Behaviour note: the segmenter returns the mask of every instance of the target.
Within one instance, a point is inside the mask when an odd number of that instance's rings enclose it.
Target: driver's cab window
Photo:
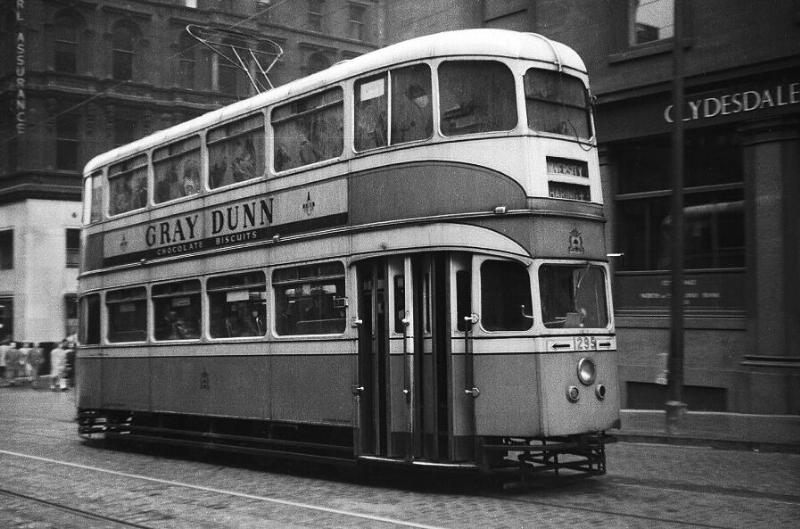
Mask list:
[[[533,323],[532,317],[526,315],[531,312],[531,292],[530,279],[527,267],[520,263],[511,261],[487,260],[482,263],[480,267],[481,297],[481,310],[480,319],[482,327],[488,331],[518,331],[530,329]]]

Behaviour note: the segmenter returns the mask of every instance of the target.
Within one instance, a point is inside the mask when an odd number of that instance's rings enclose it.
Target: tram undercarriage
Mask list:
[[[336,465],[354,464],[407,466],[434,469],[472,471],[491,474],[509,474],[522,475],[550,471],[558,475],[563,469],[594,475],[604,474],[606,470],[605,443],[614,439],[602,432],[544,439],[497,437],[480,437],[476,444],[476,458],[472,461],[438,461],[420,458],[384,457],[354,454],[353,429],[346,427],[309,425],[201,416],[83,409],[78,412],[79,433],[84,439],[118,442],[134,445],[161,445],[270,458],[288,459]]]

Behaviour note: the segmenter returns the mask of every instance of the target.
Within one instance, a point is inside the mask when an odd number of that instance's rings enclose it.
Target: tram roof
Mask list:
[[[532,60],[552,64],[579,74],[586,74],[585,63],[572,48],[538,34],[488,28],[451,31],[422,36],[387,46],[352,59],[337,63],[327,69],[207,113],[187,121],[159,131],[140,139],[97,156],[87,163],[85,171],[92,172],[105,165],[176,139],[183,135],[226,121],[258,108],[262,108],[355,76],[406,62],[449,56],[485,56]]]

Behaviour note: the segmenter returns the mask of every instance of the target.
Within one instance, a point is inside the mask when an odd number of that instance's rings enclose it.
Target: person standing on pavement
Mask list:
[[[52,350],[50,354],[51,368],[50,379],[51,377],[50,388],[53,391],[59,390],[63,391],[67,390],[67,382],[65,377],[66,363],[66,357],[67,353],[66,348],[66,341],[62,341],[57,347]]]
[[[18,368],[17,377],[23,384],[29,381],[29,370],[28,357],[32,348],[30,342],[21,342],[20,347],[18,350]]]
[[[12,341],[9,345],[6,355],[6,377],[10,385],[16,385],[19,369],[19,365],[18,360],[19,356],[18,352],[17,343]]]
[[[28,354],[27,362],[28,368],[28,377],[33,388],[37,387],[40,369],[44,359],[42,351],[41,344],[32,344],[32,348]]]
[[[4,384],[6,376],[6,360],[10,342],[8,338],[5,338],[0,344],[0,384]]]

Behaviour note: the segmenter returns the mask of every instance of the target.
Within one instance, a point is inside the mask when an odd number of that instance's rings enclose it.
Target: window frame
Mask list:
[[[105,339],[107,343],[119,344],[132,343],[144,343],[148,341],[150,318],[148,309],[149,299],[149,293],[147,287],[139,285],[110,290],[105,293],[104,300],[106,318],[105,319],[106,324],[105,329],[106,332]],[[143,305],[142,313],[144,317],[144,323],[143,328],[130,330],[119,330],[113,332],[141,333],[142,339],[122,340],[112,340],[111,337],[113,327],[112,322],[113,313],[110,306],[116,304],[122,305],[124,303],[130,303]],[[144,292],[140,298],[132,295],[118,299],[113,299],[116,293],[134,292],[139,291]],[[139,312],[137,305],[135,312]]]
[[[268,286],[267,275],[264,270],[252,270],[212,276],[207,278],[204,292],[208,309],[208,317],[205,335],[211,340],[261,339],[267,336],[271,327],[268,320],[269,312]],[[212,300],[212,295],[226,294],[226,301],[222,312],[229,312],[229,306],[228,293],[239,292],[247,292],[248,296],[247,300],[242,299],[233,301],[248,303],[248,310],[253,310],[250,304],[253,300],[252,295],[253,291],[258,291],[260,302],[263,308],[259,315],[262,319],[263,330],[261,334],[245,334],[222,336],[214,335],[217,326],[214,321],[216,301]],[[215,282],[229,281],[251,277],[255,278],[260,274],[260,281],[250,282],[245,281],[237,283],[216,286]],[[226,328],[228,328],[227,317],[222,318]],[[255,325],[259,325],[258,320]]]
[[[149,304],[152,311],[153,328],[151,338],[154,343],[181,341],[199,341],[203,335],[203,315],[204,311],[203,300],[203,285],[201,279],[197,278],[157,283],[150,287]],[[160,323],[162,323],[161,312],[162,308],[158,306],[160,300],[170,300],[187,297],[191,298],[196,297],[198,304],[196,308],[196,322],[195,331],[192,336],[178,337],[160,337]],[[196,284],[196,289],[182,289],[191,284]],[[171,288],[180,286],[182,290],[171,290]],[[185,319],[185,316],[178,315],[178,319]],[[188,306],[192,307],[191,301]],[[174,307],[174,303],[169,306]]]
[[[343,311],[343,316],[339,318],[327,318],[327,320],[341,320],[341,330],[333,332],[311,332],[305,333],[297,332],[280,334],[279,329],[279,304],[281,297],[287,294],[278,294],[278,288],[283,286],[296,285],[300,286],[304,283],[315,284],[319,285],[325,282],[341,282],[341,289],[340,296],[333,295],[331,302],[335,302],[337,298],[347,300],[348,288],[348,276],[346,264],[338,260],[330,260],[271,269],[269,280],[270,295],[271,301],[270,305],[271,333],[277,339],[294,339],[301,337],[321,338],[344,335],[347,331],[347,316],[346,303],[341,307],[333,307],[333,309]],[[300,276],[302,269],[331,266],[338,267],[337,273],[319,274],[315,276]],[[294,278],[282,279],[276,276],[289,271],[298,271],[298,275]],[[309,287],[309,293],[307,297],[311,298],[313,304],[313,287]],[[326,321],[325,317],[302,321]]]
[[[150,167],[149,152],[144,152],[129,157],[117,162],[108,165],[106,169],[106,186],[108,190],[109,196],[116,194],[111,192],[112,183],[115,179],[134,174],[135,172],[144,168],[145,173],[144,177],[145,185],[145,197],[144,204],[121,211],[111,212],[111,199],[109,201],[107,214],[111,217],[116,217],[120,215],[142,210],[148,207],[149,203],[150,185]],[[144,161],[138,165],[133,165],[118,173],[111,174],[112,168],[130,163],[133,164],[138,158]],[[131,189],[131,196],[136,196],[136,190]]]
[[[207,179],[206,183],[202,182],[203,175],[201,173],[201,187],[214,192],[218,190],[265,177],[267,172],[267,146],[266,117],[264,112],[260,110],[236,118],[221,124],[209,127],[204,130],[201,146],[201,162],[205,163]],[[248,138],[255,134],[257,142],[253,145],[253,153],[254,161],[253,176],[242,180],[236,180],[233,166],[238,158],[234,158],[232,164],[226,164],[223,176],[231,173],[231,181],[227,183],[227,178],[223,178],[218,185],[211,173],[216,170],[217,157],[212,158],[212,152],[218,145],[224,145],[227,151],[227,146],[242,138]],[[232,133],[227,132],[227,127],[235,127],[241,125],[242,129],[237,129]],[[256,119],[260,120],[260,124],[254,123],[248,127],[247,121]],[[216,137],[217,132],[222,135]]]

